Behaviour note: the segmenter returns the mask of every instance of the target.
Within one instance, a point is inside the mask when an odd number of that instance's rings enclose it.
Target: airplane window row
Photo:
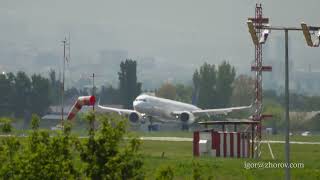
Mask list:
[[[136,101],[139,101],[146,102],[146,99],[136,99]]]

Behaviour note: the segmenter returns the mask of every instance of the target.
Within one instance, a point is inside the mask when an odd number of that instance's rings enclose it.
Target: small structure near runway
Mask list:
[[[217,125],[221,127],[219,128],[202,130],[194,132],[193,137],[193,153],[195,157],[204,155],[216,157],[224,157],[243,158],[247,158],[254,157],[254,145],[255,139],[253,138],[257,136],[257,133],[254,129],[259,122],[255,121],[246,120],[244,121],[215,121],[199,122],[199,124],[207,126],[212,125]],[[227,125],[233,125],[234,131],[227,131],[226,128]],[[247,127],[242,131],[237,131],[239,127],[244,125]]]

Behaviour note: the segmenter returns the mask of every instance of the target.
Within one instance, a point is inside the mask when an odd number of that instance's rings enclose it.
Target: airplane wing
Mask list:
[[[234,111],[250,109],[253,106],[251,105],[249,106],[243,106],[235,107],[225,108],[213,109],[195,110],[190,112],[192,113],[196,116],[207,115],[212,115],[227,114]]]
[[[216,115],[223,114],[225,115],[229,113],[234,111],[250,109],[253,106],[251,105],[249,106],[245,106],[233,107],[227,108],[211,109],[202,109],[191,111],[189,112],[191,113],[195,116],[210,115]],[[178,115],[179,115],[186,111],[173,111],[175,112],[170,113],[175,116]]]
[[[142,119],[146,118],[145,114],[142,114],[134,110],[127,109],[123,109],[117,108],[109,107],[98,105],[98,111],[103,112],[108,112],[112,113],[112,112],[120,114],[118,115],[123,115],[127,116],[131,113],[139,113],[142,117]],[[163,119],[159,116],[152,116],[152,122],[165,123],[169,122],[168,121]],[[150,119],[149,120],[150,122]]]
[[[133,112],[137,112],[135,110],[125,109],[115,108],[109,107],[98,105],[99,110],[103,112],[114,112],[119,114],[120,115],[127,115]]]

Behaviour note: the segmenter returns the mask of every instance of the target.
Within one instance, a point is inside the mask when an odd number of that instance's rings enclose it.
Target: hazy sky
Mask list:
[[[75,60],[71,63],[76,63],[77,58],[89,58],[104,49],[119,49],[128,51],[130,57],[146,56],[164,59],[181,63],[191,63],[198,67],[204,60],[213,63],[220,63],[221,60],[226,59],[236,66],[243,67],[250,64],[253,59],[253,46],[247,29],[246,22],[247,17],[254,16],[255,0],[219,0],[132,0],[48,0],[0,0],[0,33],[0,48],[10,51],[11,48],[32,54],[39,51],[54,52],[59,56],[62,51],[61,41],[65,35],[71,34],[72,44],[72,54]],[[320,25],[319,12],[320,0],[268,0],[263,2],[264,15],[269,17],[272,25],[279,25],[300,26],[301,21],[311,24]],[[290,32],[291,48],[290,56],[296,65],[303,67],[309,64],[320,69],[320,49],[307,47],[302,33],[298,32]],[[268,44],[272,52],[274,39],[278,36],[283,36],[283,32],[272,32]],[[284,56],[273,55],[279,57],[282,61]]]

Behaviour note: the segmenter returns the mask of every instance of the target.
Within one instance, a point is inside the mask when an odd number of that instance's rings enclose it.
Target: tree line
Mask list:
[[[35,74],[28,76],[24,71],[20,71],[15,74],[14,73],[0,74],[0,94],[1,92],[0,101],[0,116],[7,116],[19,118],[28,117],[33,113],[40,115],[46,114],[50,105],[61,105],[61,100],[62,84],[60,80],[57,80],[55,70],[50,70],[49,74],[49,78],[43,76],[39,74]],[[65,99],[72,99],[74,102],[74,98],[81,95],[88,95],[87,90],[79,90],[73,87],[65,91],[64,95]]]
[[[2,74],[0,76],[0,94],[1,92],[0,101],[1,106],[0,111],[1,115],[5,115],[19,117],[23,117],[26,112],[33,112],[39,114],[43,114],[47,109],[50,104],[50,94],[51,96],[50,87],[50,83],[49,79],[45,78],[40,75],[34,74],[30,77],[24,72],[20,71],[15,74],[14,73]]]
[[[212,108],[247,105],[251,104],[253,100],[254,81],[252,77],[245,75],[237,75],[234,67],[225,60],[221,64],[216,65],[205,63],[199,68],[195,70],[191,79],[193,84],[175,84],[168,82],[163,83],[161,87],[152,91],[157,96],[189,103],[193,103],[202,108]],[[47,113],[49,105],[59,105],[61,100],[61,89],[62,85],[61,81],[57,79],[55,71],[51,70],[47,78],[37,74],[29,76],[24,72],[20,71],[15,74],[14,73],[0,74],[0,116],[23,117],[27,114],[35,113],[41,115]],[[118,75],[119,82],[118,87],[106,86],[102,86],[98,95],[102,104],[119,104],[126,108],[132,108],[132,101],[142,92],[142,83],[138,81],[137,74],[137,62],[131,59],[127,59],[121,63]],[[311,97],[299,94],[290,94],[290,109],[297,111],[318,111],[320,108],[320,96],[314,96]],[[84,89],[78,89],[73,87],[65,91],[66,104],[72,104],[78,96],[89,95],[88,90]],[[265,99],[270,99],[284,107],[283,95],[267,89],[264,93]]]
[[[168,82],[164,83],[160,88],[155,90],[155,94],[160,97],[181,101],[194,104],[202,108],[220,108],[224,107],[233,106],[248,105],[252,103],[253,93],[253,80],[250,76],[244,75],[240,75],[236,78],[236,72],[234,67],[230,65],[227,61],[223,61],[220,65],[217,66],[213,64],[204,63],[200,68],[195,70],[192,77],[193,85],[173,84]]]
[[[39,74],[35,74],[28,76],[24,71],[20,71],[15,74],[14,73],[0,74],[0,116],[8,116],[18,118],[29,117],[33,113],[40,115],[46,114],[50,105],[61,105],[62,86],[62,82],[57,79],[55,70],[51,70],[49,73],[49,78],[44,77]],[[136,68],[137,64],[135,60],[128,59],[120,64],[120,70],[118,74],[119,78],[119,88],[107,87],[102,86],[100,95],[101,95],[101,102],[110,102],[116,104],[122,104],[126,108],[132,108],[132,102],[136,96],[141,93],[141,83],[137,82]],[[78,89],[73,87],[64,91],[65,104],[72,104],[78,96],[90,95],[89,94],[87,89]]]
[[[248,90],[251,86],[253,82],[252,78],[243,75],[236,78],[235,68],[226,61],[224,61],[218,66],[205,63],[198,69],[194,72],[192,80],[193,80],[193,84],[173,84],[169,82],[162,83],[162,86],[149,92],[154,93],[156,96],[188,103],[193,103],[202,108],[207,108],[226,107],[232,105],[246,105],[250,104],[252,99],[251,90]],[[137,63],[130,59],[120,63],[120,72],[118,73],[119,79],[119,84],[118,88],[110,86],[106,87],[102,86],[100,93],[100,97],[101,103],[108,104],[122,104],[126,108],[132,108],[132,103],[135,97],[141,93],[141,83],[137,81],[136,69]]]
[[[193,82],[195,90],[198,100],[197,105],[202,108],[208,108],[225,107],[230,105],[230,98],[232,94],[232,84],[234,80],[236,75],[235,68],[225,61],[216,68],[216,66],[205,63],[197,70],[193,73]]]

